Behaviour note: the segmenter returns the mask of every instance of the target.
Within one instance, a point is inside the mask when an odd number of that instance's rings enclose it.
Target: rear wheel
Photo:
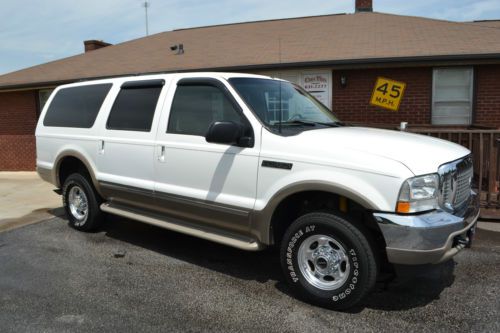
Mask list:
[[[317,212],[304,215],[300,217],[289,227],[284,236],[280,252],[281,262],[287,281],[299,296],[312,303],[335,309],[346,309],[359,303],[374,286],[377,275],[377,263],[374,251],[369,242],[369,234],[359,227],[344,218],[332,213]]]
[[[100,200],[98,195],[91,184],[86,177],[78,173],[75,173],[68,176],[64,183],[62,193],[63,203],[69,222],[70,226],[78,230],[85,231],[90,231],[95,229],[102,223],[103,215],[99,208],[100,204]]]

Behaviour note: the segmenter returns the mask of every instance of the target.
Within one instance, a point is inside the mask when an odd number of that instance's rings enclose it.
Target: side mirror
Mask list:
[[[249,137],[244,136],[245,132],[245,128],[243,125],[232,122],[213,122],[210,126],[205,137],[207,142],[214,143],[233,145],[244,147],[249,147],[253,146],[253,139]]]

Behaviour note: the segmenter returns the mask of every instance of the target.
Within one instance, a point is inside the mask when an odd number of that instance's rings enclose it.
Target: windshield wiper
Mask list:
[[[334,122],[317,122],[315,123],[320,124],[325,126],[334,127],[338,127],[343,126],[345,125],[341,122],[337,121],[332,121]]]
[[[280,125],[278,124],[285,125],[301,125],[312,126],[316,126],[316,124],[315,122],[300,120],[290,120],[292,121],[287,121],[277,122],[273,125]]]
[[[281,125],[299,125],[314,126],[319,125],[331,127],[337,127],[342,126],[342,123],[338,122],[318,122],[314,121],[300,120],[296,119],[294,120],[281,122]],[[279,125],[280,123],[278,122],[273,125]]]

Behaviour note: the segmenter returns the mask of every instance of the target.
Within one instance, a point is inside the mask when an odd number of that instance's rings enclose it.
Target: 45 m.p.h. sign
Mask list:
[[[381,107],[393,111],[398,111],[401,99],[402,99],[406,85],[404,82],[397,81],[389,79],[382,77],[378,77],[374,88],[372,94],[370,102],[371,105]]]

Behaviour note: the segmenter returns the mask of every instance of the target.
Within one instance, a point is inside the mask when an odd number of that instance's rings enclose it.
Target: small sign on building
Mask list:
[[[315,73],[302,73],[302,87],[322,103],[325,105],[330,105],[329,97],[330,95],[330,73],[326,72],[319,72]]]
[[[406,83],[389,79],[382,77],[378,77],[374,88],[372,94],[370,102],[371,105],[381,107],[393,111],[398,111],[399,109],[400,102],[403,96],[406,85]]]

